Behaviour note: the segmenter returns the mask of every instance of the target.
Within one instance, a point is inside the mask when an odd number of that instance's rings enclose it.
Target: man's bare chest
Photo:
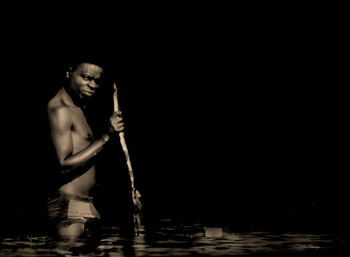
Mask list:
[[[76,139],[91,141],[92,141],[93,135],[92,131],[88,123],[84,114],[81,109],[73,109],[71,110],[72,114],[72,132]]]

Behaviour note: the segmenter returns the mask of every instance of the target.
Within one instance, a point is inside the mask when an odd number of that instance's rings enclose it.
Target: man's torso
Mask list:
[[[93,139],[93,134],[90,127],[87,122],[86,118],[81,108],[77,106],[72,105],[69,100],[67,92],[62,88],[50,102],[56,108],[68,108],[69,110],[70,120],[72,121],[72,125],[70,131],[73,147],[72,155],[78,153],[92,143]],[[94,186],[95,182],[95,167],[93,166],[85,172],[71,181],[64,185],[59,188],[59,192],[66,194],[85,195],[89,195],[90,189]]]

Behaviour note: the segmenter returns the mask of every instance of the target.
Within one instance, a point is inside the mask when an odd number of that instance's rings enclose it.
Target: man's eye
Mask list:
[[[89,79],[89,77],[84,75],[82,75],[80,76],[84,79],[82,80],[88,81]]]
[[[94,77],[87,75],[82,75],[83,80],[86,81],[93,81],[94,79]]]

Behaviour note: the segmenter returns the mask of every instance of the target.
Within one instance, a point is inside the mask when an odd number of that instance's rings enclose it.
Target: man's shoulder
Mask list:
[[[69,110],[69,106],[65,103],[65,97],[63,88],[61,88],[56,94],[53,98],[51,98],[47,105],[47,108],[48,112],[55,112],[59,111],[64,112],[65,110],[67,111]]]
[[[70,115],[70,109],[68,105],[66,104],[65,103],[61,93],[60,91],[48,102],[47,106],[47,110],[48,116],[52,118],[69,117]]]
[[[49,101],[47,105],[47,109],[48,113],[49,113],[65,112],[69,110],[68,106],[65,104],[64,103],[61,98],[56,95],[56,96]]]

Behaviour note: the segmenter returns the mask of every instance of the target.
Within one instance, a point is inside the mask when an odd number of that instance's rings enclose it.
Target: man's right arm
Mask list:
[[[72,122],[69,109],[62,106],[60,107],[49,108],[48,113],[50,127],[51,131],[50,130],[51,137],[56,154],[58,162],[62,169],[67,169],[71,168],[67,163],[67,159],[72,155],[73,151],[73,144],[71,128],[72,128]]]

